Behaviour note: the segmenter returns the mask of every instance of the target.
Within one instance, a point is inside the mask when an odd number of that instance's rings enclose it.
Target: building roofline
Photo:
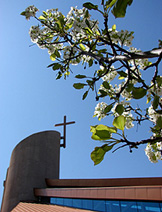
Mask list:
[[[162,185],[162,177],[156,177],[150,178],[123,178],[105,179],[46,179],[46,181],[47,187],[64,188],[68,188],[68,187],[72,188],[87,187],[112,187],[131,186],[157,186]]]
[[[54,188],[38,189],[34,189],[34,192],[36,196],[41,197],[50,197],[65,198],[69,198],[90,199],[121,200],[145,201],[162,201],[162,186],[131,186],[129,187],[106,187],[100,188],[102,187],[96,188],[98,187],[90,188]]]
[[[37,196],[42,197],[51,197],[70,198],[74,198],[97,199],[106,199],[123,200],[158,201],[162,201],[162,177],[155,177],[153,178],[127,178],[105,179],[46,179],[47,187],[49,188],[35,188],[33,193]]]

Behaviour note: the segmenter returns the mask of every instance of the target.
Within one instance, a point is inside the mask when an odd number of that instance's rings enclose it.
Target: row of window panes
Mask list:
[[[131,201],[121,201],[101,200],[83,199],[79,199],[61,198],[51,198],[50,202],[51,204],[60,205],[77,208],[90,210],[102,212],[162,212],[162,203],[156,202],[151,202]]]

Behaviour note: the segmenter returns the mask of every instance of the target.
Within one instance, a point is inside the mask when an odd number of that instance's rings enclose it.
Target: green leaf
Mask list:
[[[86,80],[86,81],[90,87],[91,86],[95,83],[94,82],[93,80]]]
[[[160,97],[156,95],[154,96],[153,105],[153,109],[156,110],[158,106],[159,102],[159,99]]]
[[[88,91],[86,91],[83,95],[82,100],[83,100],[87,97],[88,93]]]
[[[64,26],[65,22],[64,18],[66,18],[62,15],[61,14],[58,18],[58,21],[56,22],[58,25],[61,30]]]
[[[66,71],[64,74],[64,76],[69,76],[70,75],[70,71]]]
[[[47,17],[48,15],[49,14],[45,11],[43,11],[44,16]]]
[[[110,86],[108,82],[106,81],[105,81],[102,83],[104,88],[109,89],[110,89]]]
[[[86,76],[85,75],[81,75],[79,74],[74,77],[80,79],[86,78]]]
[[[92,30],[88,27],[83,28],[85,29],[88,34],[93,35],[93,34]]]
[[[81,50],[85,51],[86,49],[84,45],[83,44],[79,44],[79,45],[81,49]]]
[[[106,114],[111,111],[111,110],[113,106],[113,104],[111,104],[107,106],[106,107],[104,110],[104,114]]]
[[[56,78],[56,80],[60,79],[62,77],[62,73],[60,72],[58,72],[58,74]]]
[[[97,132],[90,137],[94,140],[98,140],[102,141],[103,140],[107,140],[111,138],[111,133],[108,131],[101,130],[103,131],[99,130],[97,131],[95,131]]]
[[[139,99],[143,98],[146,94],[147,90],[143,88],[140,87],[136,88],[138,87],[133,87],[132,91],[132,95],[134,99]]]
[[[50,59],[53,61],[57,60],[56,59],[56,55],[54,53],[50,55]]]
[[[81,83],[74,83],[73,86],[75,89],[80,89],[85,88],[83,87],[87,84]]]
[[[119,76],[120,75],[119,79],[122,79],[127,77],[127,74],[123,71],[118,71]]]
[[[112,27],[112,30],[115,31],[116,30],[116,26],[115,23]]]
[[[89,63],[89,67],[91,67],[93,64],[93,59],[91,59],[87,62]]]
[[[91,27],[91,26],[88,20],[89,19],[85,19],[85,22],[90,29]]]
[[[60,58],[60,54],[58,50],[55,50],[54,55],[55,53],[56,57]]]
[[[113,122],[113,126],[114,126],[119,129],[123,131],[125,126],[126,118],[122,115],[117,117],[116,117]]]
[[[99,164],[104,158],[105,153],[107,153],[101,148],[103,147],[95,147],[94,151],[91,153],[91,159],[93,160],[94,164],[95,165]]]
[[[96,127],[99,125],[93,125],[95,126],[90,126],[90,132],[95,133],[96,131]]]
[[[97,10],[98,9],[98,5],[95,5],[90,2],[87,2],[83,4],[83,8],[84,7],[90,10],[92,10],[90,9]]]
[[[58,70],[61,66],[61,64],[57,63],[55,63],[52,68],[54,69],[52,70]]]
[[[47,19],[43,16],[40,16],[39,19],[41,20],[45,20]]]
[[[54,67],[52,66],[56,63],[51,63],[53,64],[48,65],[47,68],[52,67]]]
[[[131,92],[133,88],[133,84],[131,83],[129,83],[126,88],[127,93],[128,92]]]
[[[148,97],[147,100],[146,104],[147,104],[151,101],[151,97]]]
[[[126,11],[128,4],[130,6],[132,4],[133,0],[117,0],[117,1],[112,10],[112,12],[116,19],[117,18],[125,17]]]
[[[124,112],[124,108],[122,104],[118,104],[115,109],[116,112],[120,115]]]
[[[97,51],[100,53],[106,53],[107,51],[107,49],[101,49]]]
[[[97,125],[92,128],[91,126],[92,137],[90,137],[94,140],[107,140],[111,138],[111,134],[112,132],[116,132],[115,129],[116,128],[111,128],[107,126],[100,124],[102,125]]]
[[[71,23],[67,24],[66,23],[65,30],[71,29],[73,25],[74,21],[71,21]]]
[[[108,95],[107,92],[103,91],[105,90],[100,89],[99,92],[101,93],[100,97],[104,97]]]
[[[26,16],[26,12],[24,11],[20,13],[20,15],[25,16]]]
[[[95,165],[99,164],[104,158],[105,153],[109,151],[113,148],[114,145],[109,146],[106,144],[100,147],[95,147],[94,151],[91,153],[91,159],[93,160],[94,164]]]
[[[110,0],[106,2],[106,9],[108,9],[108,8],[113,6],[116,2],[118,0]]]
[[[107,130],[111,133],[117,133],[117,128],[115,127],[108,127],[107,125]]]
[[[156,122],[156,126],[158,126],[161,130],[162,126],[162,116],[159,116]]]
[[[84,15],[85,18],[89,18],[89,11],[87,9]]]

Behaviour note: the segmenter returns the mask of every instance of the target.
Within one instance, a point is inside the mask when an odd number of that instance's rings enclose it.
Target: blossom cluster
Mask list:
[[[154,144],[152,144],[148,143],[145,150],[145,153],[150,161],[153,163],[157,163],[159,161],[157,160],[162,160],[162,153],[161,155],[162,147],[162,142],[158,142]]]
[[[148,109],[148,113],[150,121],[152,121],[155,125],[159,117],[162,117],[162,114],[159,114],[154,110],[152,105],[150,105],[150,107]]]
[[[73,23],[70,34],[75,42],[81,39],[84,39],[89,37],[89,35],[95,37],[96,33],[98,33],[98,21],[94,20],[91,20],[90,17],[91,17],[86,8],[79,9],[72,7],[71,8],[71,9],[67,15],[68,24],[69,22],[72,23]],[[89,27],[91,31],[89,32],[90,34],[87,33],[87,27]]]
[[[141,59],[130,60],[129,62],[132,66],[133,67],[135,68],[135,65],[137,67],[138,65],[139,69],[143,70],[143,69],[151,64],[151,63],[147,58],[143,58]],[[142,53],[142,51],[141,50],[131,46],[129,49],[131,53]]]
[[[48,10],[44,11],[42,16],[38,17],[42,24],[43,25],[33,26],[30,28],[29,33],[32,42],[37,44],[39,48],[46,48],[51,56],[55,51],[59,51],[59,54],[62,55],[62,58],[65,59],[72,57],[71,62],[72,65],[76,65],[82,61],[87,62],[92,58],[88,55],[84,55],[75,57],[80,51],[80,46],[73,47],[74,43],[80,43],[80,40],[89,39],[90,37],[93,39],[99,34],[98,29],[98,21],[92,20],[90,19],[90,15],[87,8],[79,9],[72,7],[66,17],[60,12],[56,9]],[[82,49],[88,52],[90,48],[86,45],[82,45]],[[29,17],[29,14],[25,12],[25,17]],[[70,43],[68,38],[68,36],[70,36]],[[35,12],[33,15],[30,14],[31,16],[35,16]],[[29,8],[33,8],[31,5]],[[28,8],[24,11],[28,11]],[[63,44],[66,43],[66,45]]]
[[[96,116],[100,121],[103,117],[104,119],[106,115],[104,111],[107,106],[109,106],[104,102],[100,102],[102,103],[99,103],[96,105],[94,113],[94,118]]]
[[[130,46],[132,45],[132,41],[134,37],[133,34],[135,32],[130,32],[126,30],[125,31],[123,30],[119,31],[110,29],[109,30],[111,36],[112,42],[116,43],[117,45],[118,43],[122,46]]]
[[[102,80],[105,81],[109,81],[109,82],[113,80],[116,76],[117,75],[117,71],[115,70],[114,66],[111,66],[108,73],[102,77]],[[105,68],[102,66],[100,66],[100,68],[103,72]]]
[[[27,7],[24,12],[21,13],[21,15],[25,16],[28,21],[30,18],[31,17],[35,17],[36,13],[38,10],[34,5]]]

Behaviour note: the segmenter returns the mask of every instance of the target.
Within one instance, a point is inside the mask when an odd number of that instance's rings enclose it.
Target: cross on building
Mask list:
[[[63,144],[60,144],[60,147],[64,147],[65,149],[66,145],[66,125],[73,124],[76,122],[74,121],[70,122],[66,122],[66,116],[64,116],[64,122],[63,123],[55,124],[55,127],[60,126],[64,126],[63,134],[64,135],[60,138],[63,139]]]

